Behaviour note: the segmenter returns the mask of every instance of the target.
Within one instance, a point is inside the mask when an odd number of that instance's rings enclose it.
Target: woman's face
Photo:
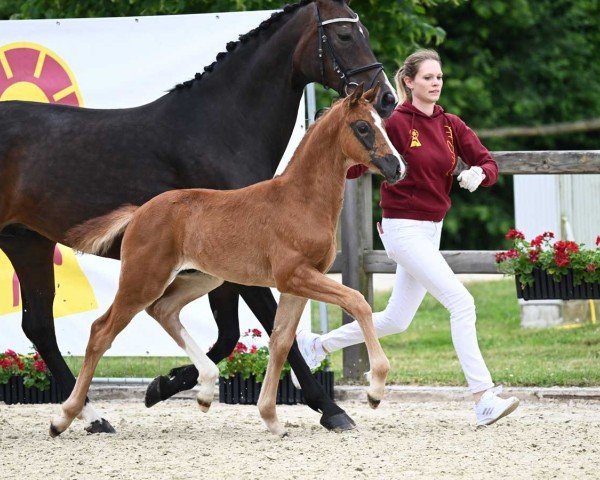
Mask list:
[[[414,79],[406,78],[405,82],[412,91],[413,99],[423,103],[434,103],[438,101],[441,93],[443,82],[443,75],[440,63],[435,60],[424,60],[421,64],[417,73]]]

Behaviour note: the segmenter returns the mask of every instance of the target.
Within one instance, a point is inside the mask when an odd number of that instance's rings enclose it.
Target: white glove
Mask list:
[[[467,189],[471,192],[475,191],[486,177],[481,167],[477,166],[473,166],[467,170],[462,171],[458,176],[457,179],[459,182],[460,187]]]

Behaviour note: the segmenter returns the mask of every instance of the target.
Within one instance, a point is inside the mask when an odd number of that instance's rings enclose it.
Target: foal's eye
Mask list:
[[[364,135],[368,133],[369,131],[369,125],[364,122],[362,122],[357,125],[357,129],[360,134]]]
[[[350,41],[352,38],[351,34],[343,33],[342,34],[338,34],[338,38],[342,41]]]

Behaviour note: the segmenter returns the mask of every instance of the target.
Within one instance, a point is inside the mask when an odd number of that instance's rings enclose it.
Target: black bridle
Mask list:
[[[348,87],[357,87],[358,83],[348,80],[353,76],[366,71],[377,69],[377,70],[366,90],[372,88],[376,78],[383,69],[383,65],[378,62],[348,70],[344,68],[335,53],[335,51],[325,32],[324,26],[328,24],[343,22],[357,23],[359,19],[358,13],[354,18],[343,17],[345,18],[338,18],[322,21],[317,4],[315,2],[318,40],[318,55],[320,62],[320,68],[322,80],[322,84],[325,89],[331,88],[326,85],[324,76],[325,60],[323,52],[323,45],[325,45],[331,59],[333,69],[340,78],[344,84],[344,93],[349,94]]]

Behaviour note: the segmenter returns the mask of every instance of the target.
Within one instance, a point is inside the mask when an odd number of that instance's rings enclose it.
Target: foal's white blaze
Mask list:
[[[371,114],[374,120],[376,127],[380,130],[382,135],[392,151],[392,154],[399,159],[401,178],[405,177],[406,171],[406,165],[402,157],[392,143],[387,134],[384,127],[380,116],[375,112],[371,110]]]

